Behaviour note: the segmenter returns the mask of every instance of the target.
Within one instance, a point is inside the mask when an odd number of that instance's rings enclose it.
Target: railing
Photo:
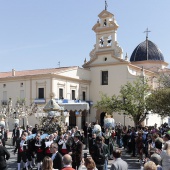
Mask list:
[[[35,100],[34,98],[34,103],[37,104],[42,104],[46,103],[46,99],[42,98],[44,99],[40,99],[36,98]]]
[[[7,105],[8,104],[8,100],[2,100],[1,103],[1,105]]]

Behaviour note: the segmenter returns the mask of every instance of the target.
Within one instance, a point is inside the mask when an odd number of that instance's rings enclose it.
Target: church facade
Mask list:
[[[12,98],[13,103],[13,107],[15,107],[15,102],[24,100],[25,105],[29,106],[36,103],[39,107],[43,107],[50,99],[50,95],[53,94],[56,101],[66,109],[70,113],[68,125],[73,126],[78,125],[81,129],[85,122],[96,122],[100,123],[104,114],[102,110],[97,110],[93,107],[100,98],[101,92],[110,96],[114,94],[118,95],[120,90],[121,85],[124,85],[128,82],[132,82],[141,75],[149,78],[151,84],[154,89],[156,87],[155,78],[155,73],[161,70],[165,70],[169,73],[168,64],[164,60],[163,54],[155,44],[146,37],[146,40],[137,46],[133,52],[130,59],[129,59],[127,55],[123,56],[123,49],[118,45],[117,34],[118,25],[114,15],[106,10],[103,10],[98,16],[98,21],[92,28],[96,36],[96,41],[94,47],[90,53],[90,58],[87,62],[86,58],[82,67],[82,68],[77,66],[35,70],[17,71],[13,69],[11,72],[1,72],[0,75],[0,98],[2,107],[7,107],[9,98]],[[133,125],[133,121],[123,115],[115,114],[113,116],[116,122],[119,122],[125,125]],[[157,115],[148,115],[150,116],[145,123],[147,125],[153,125],[153,119],[160,125],[163,121],[167,121],[167,119],[163,120]],[[38,122],[34,114],[28,117],[29,124],[33,125]],[[12,118],[10,118],[10,127],[13,126]],[[8,111],[8,114],[13,114]]]

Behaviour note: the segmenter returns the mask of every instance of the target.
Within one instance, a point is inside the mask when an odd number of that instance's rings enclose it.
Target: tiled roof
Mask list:
[[[164,61],[164,58],[162,53],[158,47],[151,41],[149,40],[145,40],[145,41],[141,43],[136,47],[131,56],[130,60],[131,62],[138,61],[151,60]],[[147,49],[148,49],[148,59],[147,56]],[[147,45],[147,41],[148,43],[148,48],[147,47],[146,49]]]
[[[0,72],[0,78],[14,77],[29,76],[39,75],[43,74],[56,73],[61,73],[61,72],[76,68],[77,68],[77,66],[73,66],[71,67],[66,67],[54,68],[42,69],[30,70],[16,71],[15,69],[15,76],[12,76],[12,70],[9,72]]]

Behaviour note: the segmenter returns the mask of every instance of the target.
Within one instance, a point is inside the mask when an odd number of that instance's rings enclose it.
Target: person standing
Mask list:
[[[13,146],[15,146],[16,142],[19,138],[20,136],[20,132],[19,127],[20,126],[16,125],[15,126],[12,133],[13,142]]]
[[[125,161],[121,159],[121,152],[118,148],[117,150],[113,150],[113,153],[114,161],[111,166],[111,169],[109,170],[128,170],[128,165],[126,161],[125,163]]]
[[[35,151],[33,154],[37,153],[36,154],[37,160],[37,164],[38,170],[40,170],[42,161],[43,161],[44,155],[44,151],[45,145],[44,147],[44,142],[41,138],[40,132],[39,134],[38,132],[35,139],[35,143],[33,147],[34,147],[34,151]]]
[[[83,147],[83,143],[79,140],[80,135],[77,131],[74,135],[74,142],[72,146],[71,145],[71,150],[72,152],[70,153],[72,157],[73,162],[72,163],[72,167],[77,170],[78,170],[81,164],[82,158]]]
[[[83,128],[84,134],[84,138],[85,148],[83,149],[87,149],[88,147],[88,141],[89,143],[88,138],[88,123],[86,122],[84,127]]]
[[[6,161],[7,160],[10,158],[10,154],[4,146],[2,146],[2,142],[0,139],[0,170],[7,170],[7,166]]]
[[[134,157],[136,157],[136,139],[137,135],[135,131],[135,129],[136,128],[132,127],[130,135],[131,144],[132,154],[131,156]]]
[[[89,152],[92,158],[94,159],[94,147],[96,143],[96,134],[94,133],[93,132],[92,137],[89,141]]]
[[[157,170],[157,168],[156,164],[152,161],[149,161],[145,163],[143,170]]]
[[[87,157],[86,159],[85,157],[84,164],[87,169],[88,170],[96,170],[96,166],[94,161],[91,157]]]
[[[103,137],[99,136],[97,136],[96,139],[96,144],[94,146],[94,151],[93,158],[95,162],[96,166],[97,169],[100,170],[106,170],[107,168],[108,155],[109,155],[108,145],[104,144],[103,139]]]
[[[58,134],[58,132],[57,130],[54,134],[53,132],[54,138],[54,143],[59,143],[57,142],[61,139],[60,138]]]
[[[37,134],[38,132],[38,124],[35,124],[35,126],[32,130],[32,134]]]
[[[45,151],[44,155],[51,157],[52,155],[50,149],[51,142],[52,144],[54,141],[54,136],[52,133],[47,140],[46,138],[45,142],[44,140],[45,144],[45,148],[44,153]]]
[[[2,125],[0,133],[0,138],[2,142],[3,146],[5,146],[5,142],[7,141],[7,132]]]
[[[72,158],[69,154],[65,154],[63,157],[63,162],[64,166],[62,170],[76,170],[72,168]]]
[[[166,142],[168,143],[165,143],[164,147],[164,151],[163,149],[160,154],[162,161],[162,169],[165,170],[169,170],[170,168],[170,142]]]
[[[69,145],[67,144],[68,136],[66,133],[61,140],[60,138],[60,142],[59,140],[58,145],[60,145],[60,149],[61,147],[60,152],[62,155],[68,154],[69,150]]]
[[[50,146],[50,150],[52,154],[51,160],[52,158],[53,162],[53,168],[56,169],[61,170],[63,166],[62,157],[62,156],[58,151],[58,145],[56,143],[52,143]]]
[[[53,163],[52,159],[48,156],[45,156],[43,160],[42,166],[42,170],[53,170]]]
[[[122,127],[120,123],[119,121],[119,123],[116,130],[117,142],[118,147],[121,148],[122,148]]]
[[[29,169],[27,167],[27,156],[26,151],[28,147],[26,139],[26,137],[27,136],[23,135],[22,134],[21,139],[18,140],[16,146],[15,150],[14,148],[14,153],[15,155],[16,151],[18,152],[17,157],[18,170],[20,170],[20,166],[21,160],[21,158],[24,163],[24,168],[25,170]]]

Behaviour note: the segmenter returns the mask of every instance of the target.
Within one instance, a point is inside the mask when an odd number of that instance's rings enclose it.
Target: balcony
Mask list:
[[[8,100],[1,100],[1,105],[7,105],[8,104]]]
[[[43,99],[36,98],[35,100],[34,98],[34,103],[37,104],[45,104],[46,103],[46,99],[42,98]]]

